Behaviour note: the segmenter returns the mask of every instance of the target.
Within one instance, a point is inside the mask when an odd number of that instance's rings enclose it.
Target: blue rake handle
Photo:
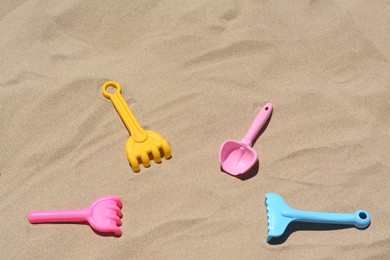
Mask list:
[[[306,211],[291,209],[282,212],[282,216],[290,218],[295,220],[293,221],[308,222],[315,223],[338,224],[354,225],[358,228],[366,228],[370,223],[370,216],[368,212],[363,210],[359,210],[352,214],[327,213]]]

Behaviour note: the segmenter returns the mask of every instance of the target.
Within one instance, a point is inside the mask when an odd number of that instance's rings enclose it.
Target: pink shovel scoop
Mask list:
[[[96,199],[87,209],[77,210],[44,211],[29,212],[28,217],[29,222],[33,224],[44,223],[55,223],[66,222],[79,223],[88,222],[91,227],[98,232],[107,233],[112,233],[120,237],[122,233],[119,227],[122,223],[121,219],[122,215],[121,209],[122,203],[119,197],[115,196],[106,196]]]
[[[223,169],[230,174],[236,176],[244,173],[251,169],[258,159],[256,151],[250,146],[254,145],[252,143],[259,132],[267,121],[272,113],[273,107],[271,103],[267,103],[260,111],[257,115],[250,128],[243,139],[241,141],[235,140],[226,140],[222,145],[219,152],[219,161]]]

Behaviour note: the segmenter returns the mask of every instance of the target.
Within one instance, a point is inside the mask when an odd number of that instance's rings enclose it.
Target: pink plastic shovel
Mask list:
[[[267,103],[260,111],[253,122],[249,130],[245,136],[241,141],[235,140],[226,140],[222,145],[219,152],[219,161],[223,169],[230,174],[235,176],[240,175],[250,170],[257,160],[257,154],[255,150],[251,147],[254,140],[259,131],[260,131],[269,118],[272,112],[273,108],[272,103]]]
[[[98,232],[107,233],[112,233],[120,237],[122,233],[119,227],[122,223],[121,219],[122,215],[121,209],[122,203],[119,197],[115,196],[106,196],[101,198],[96,199],[88,208],[80,210],[43,211],[29,212],[28,217],[29,222],[33,224],[42,223],[49,223],[70,222],[77,223],[88,222],[90,226]]]

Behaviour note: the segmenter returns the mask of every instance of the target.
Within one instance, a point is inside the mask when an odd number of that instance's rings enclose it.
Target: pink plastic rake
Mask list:
[[[75,223],[79,223],[88,222],[91,227],[98,232],[115,234],[119,237],[122,233],[119,227],[122,223],[121,219],[122,215],[121,209],[122,203],[119,197],[115,196],[106,196],[96,199],[87,209],[77,210],[44,211],[29,212],[28,217],[29,222],[33,224],[44,223],[58,223],[62,222]]]

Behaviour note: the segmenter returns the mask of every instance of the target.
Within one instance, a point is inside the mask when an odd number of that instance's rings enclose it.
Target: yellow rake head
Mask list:
[[[141,142],[137,142],[131,137],[127,139],[126,146],[126,150],[127,156],[133,170],[133,171],[138,172],[140,169],[139,164],[142,163],[145,167],[149,167],[152,159],[157,163],[161,163],[161,158],[162,156],[168,159],[171,157],[171,152],[170,147],[168,143],[162,136],[155,132],[150,130],[145,130],[148,137],[145,141]]]
[[[161,162],[161,157],[168,159],[171,157],[171,151],[168,142],[159,134],[150,130],[144,130],[139,124],[124,100],[121,94],[121,88],[119,84],[113,81],[107,81],[102,88],[102,92],[105,97],[111,100],[121,118],[131,135],[126,142],[126,153],[131,166],[134,172],[141,171],[139,166],[141,162],[146,167],[150,167],[150,160],[154,160],[157,164]],[[108,87],[112,87],[116,89],[115,93],[106,92]]]

